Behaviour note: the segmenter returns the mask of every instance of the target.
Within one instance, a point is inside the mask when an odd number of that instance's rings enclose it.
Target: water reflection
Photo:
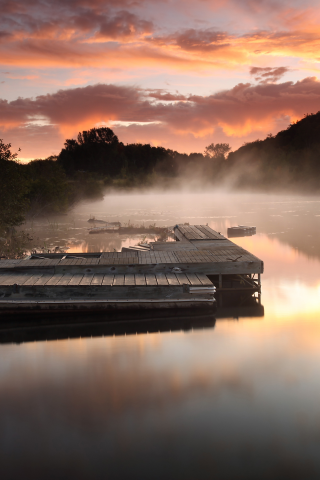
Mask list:
[[[215,195],[152,197],[141,196],[129,199],[120,196],[106,199],[103,205],[105,217],[117,219],[121,212],[129,219],[153,219],[169,226],[173,219],[197,224],[206,223],[223,234],[230,224],[256,225],[259,233],[253,237],[236,238],[235,242],[264,260],[265,272],[262,276],[264,316],[248,317],[245,312],[237,321],[231,312],[218,310],[215,323],[197,329],[179,328],[175,331],[134,334],[52,341],[40,341],[0,345],[0,462],[4,478],[133,478],[236,479],[318,479],[320,475],[319,441],[320,437],[319,375],[320,353],[320,246],[318,241],[320,225],[320,202],[316,199],[253,196],[231,197],[218,205]],[[82,212],[84,225],[90,214],[101,217],[98,206],[90,205]]]
[[[65,339],[113,336],[139,335],[149,333],[162,333],[167,332],[182,331],[186,332],[192,330],[210,328],[214,328],[216,319],[213,313],[207,312],[196,311],[192,314],[178,312],[175,310],[170,310],[165,312],[134,312],[122,314],[91,316],[68,315],[63,318],[54,316],[50,318],[41,318],[32,322],[31,320],[22,323],[16,320],[10,322],[6,325],[2,325],[0,332],[0,343],[16,343],[40,341],[61,340]]]
[[[170,309],[163,311],[148,311],[142,312],[136,311],[110,314],[90,315],[86,314],[82,315],[70,313],[58,316],[54,314],[43,316],[23,318],[11,317],[0,324],[0,344],[11,343],[20,343],[85,338],[113,336],[139,335],[149,333],[159,333],[179,331],[185,332],[194,330],[214,328],[217,319],[228,318],[238,320],[242,317],[264,317],[264,307],[253,301],[251,306],[229,307],[219,307],[218,313],[212,313],[210,309],[202,311],[197,310],[193,311]]]

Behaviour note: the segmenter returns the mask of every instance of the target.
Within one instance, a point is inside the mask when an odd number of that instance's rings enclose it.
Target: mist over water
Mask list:
[[[134,245],[141,241],[141,236],[123,236],[116,234],[88,235],[88,217],[124,223],[171,226],[177,223],[206,224],[225,235],[228,227],[240,224],[257,226],[256,236],[230,239],[264,260],[262,291],[263,317],[241,317],[217,318],[214,328],[159,333],[0,345],[0,457],[2,469],[13,474],[4,478],[125,478],[246,479],[268,478],[277,479],[318,479],[320,474],[319,442],[320,436],[320,391],[319,376],[320,354],[320,198],[316,197],[241,194],[181,193],[108,195],[100,202],[78,205],[66,216],[38,220],[26,226],[47,245],[70,246],[69,252],[120,251],[122,246]]]
[[[124,236],[117,234],[90,235],[89,230],[93,225],[87,222],[90,217],[111,222],[119,221],[123,224],[169,226],[179,223],[206,224],[227,236],[227,228],[241,224],[257,226],[258,236],[265,233],[270,239],[275,239],[309,255],[320,257],[320,244],[316,241],[320,225],[320,197],[283,195],[249,194],[241,193],[233,194],[223,191],[215,193],[194,193],[177,191],[168,193],[159,193],[151,192],[131,194],[120,194],[106,195],[102,201],[77,204],[66,216],[53,216],[42,218],[35,218],[32,222],[28,222],[24,228],[48,248],[59,245],[69,247],[70,252],[121,251],[122,246],[137,244],[145,235]],[[145,240],[155,241],[156,237],[152,235]]]

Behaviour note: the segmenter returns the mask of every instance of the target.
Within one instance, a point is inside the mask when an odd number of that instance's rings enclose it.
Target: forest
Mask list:
[[[100,199],[107,191],[154,187],[169,188],[176,187],[219,188],[223,187],[235,190],[268,191],[288,191],[314,193],[319,193],[320,159],[320,112],[313,114],[308,114],[273,137],[270,133],[265,139],[246,143],[237,150],[232,152],[228,144],[212,144],[206,147],[203,153],[194,153],[186,154],[161,147],[155,147],[148,144],[123,144],[110,128],[93,128],[79,133],[76,139],[67,139],[59,155],[45,159],[36,159],[26,164],[20,163],[17,154],[11,153],[11,145],[0,140],[0,163],[1,179],[0,202],[0,233],[20,224],[27,218],[63,212],[82,199]]]

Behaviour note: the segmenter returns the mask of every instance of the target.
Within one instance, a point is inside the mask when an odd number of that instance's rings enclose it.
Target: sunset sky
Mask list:
[[[21,159],[42,158],[59,153],[66,138],[72,138],[81,130],[100,125],[110,126],[124,143],[136,142],[162,146],[183,152],[202,152],[209,143],[228,142],[234,150],[244,143],[278,131],[307,113],[316,113],[320,108],[320,8],[317,0],[80,0],[0,0],[0,137],[16,151],[21,147]]]

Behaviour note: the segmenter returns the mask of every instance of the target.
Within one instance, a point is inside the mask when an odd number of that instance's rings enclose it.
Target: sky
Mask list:
[[[234,150],[246,142],[264,138],[270,133],[274,134],[305,115],[320,110],[320,9],[318,0],[122,0],[0,0],[0,137],[6,143],[10,143],[21,159],[43,158],[58,154],[67,138],[75,138],[78,132],[96,126],[110,126],[123,143],[147,143],[187,153],[201,152],[211,143],[227,142]]]

